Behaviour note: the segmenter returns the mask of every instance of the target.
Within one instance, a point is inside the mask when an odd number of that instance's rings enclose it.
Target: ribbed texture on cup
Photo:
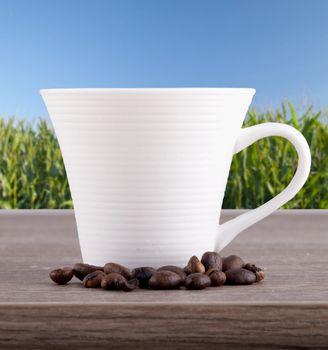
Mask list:
[[[74,93],[43,94],[60,143],[74,204],[82,255],[85,262],[96,264],[103,264],[110,261],[121,263],[131,267],[147,265],[156,267],[166,264],[185,265],[190,255],[199,255],[203,252],[214,248],[220,210],[234,145],[251,98],[249,94],[223,94],[218,93],[200,94],[162,94]]]

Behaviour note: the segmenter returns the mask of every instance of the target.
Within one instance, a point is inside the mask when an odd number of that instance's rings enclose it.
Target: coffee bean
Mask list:
[[[150,267],[140,267],[133,270],[132,271],[132,278],[134,278],[138,279],[140,288],[148,288],[148,284],[149,280],[151,277],[156,271],[154,268]]]
[[[139,283],[137,279],[133,279],[128,281],[127,280],[124,276],[118,273],[113,272],[104,276],[101,281],[101,287],[106,290],[123,290],[121,291],[129,292],[137,288],[138,284]]]
[[[228,270],[225,272],[226,276],[226,280],[227,284],[238,285],[247,285],[256,282],[256,275],[252,272],[246,269],[242,268],[238,268],[236,269],[232,269]]]
[[[166,265],[161,267],[156,270],[151,267],[138,267],[130,271],[127,267],[113,262],[107,263],[104,267],[80,263],[75,264],[73,268],[65,267],[51,271],[49,275],[54,282],[60,284],[65,284],[71,280],[74,275],[81,280],[85,288],[97,288],[102,287],[103,289],[129,291],[136,289],[138,286],[142,288],[161,289],[165,290],[170,289],[177,289],[185,285],[187,289],[203,289],[209,286],[217,287],[224,284],[237,285],[246,285],[263,280],[265,276],[264,270],[251,263],[244,264],[243,260],[238,255],[231,255],[221,259],[220,253],[207,251],[203,254],[200,261],[195,255],[190,258],[186,267],[184,268],[172,265]]]
[[[56,269],[50,272],[49,275],[52,280],[56,283],[60,285],[63,285],[69,282],[72,278],[74,274],[73,269],[70,267],[64,267],[62,268]]]
[[[84,277],[89,274],[97,270],[104,271],[104,268],[100,266],[91,265],[82,263],[76,263],[73,268],[75,276],[82,281],[83,281]]]
[[[224,257],[223,260],[223,266],[222,271],[225,271],[231,269],[241,268],[244,266],[244,262],[239,256],[235,255],[231,255],[227,257]]]
[[[246,264],[245,264],[244,268],[255,273],[256,277],[256,281],[258,282],[264,279],[265,275],[265,274],[264,270],[256,266],[252,263],[248,263]]]
[[[214,272],[220,271],[215,268],[212,268],[208,270],[204,273],[209,276]]]
[[[222,266],[223,264],[221,256],[216,252],[205,252],[202,257],[201,260],[201,261],[205,267],[205,269],[206,271],[212,268],[222,271]]]
[[[176,289],[180,287],[183,282],[183,281],[179,275],[174,272],[170,271],[166,271],[162,270],[163,271],[156,271],[152,276],[149,281],[149,287],[153,289],[159,290]]]
[[[101,287],[101,282],[102,278],[106,275],[103,271],[97,270],[85,276],[83,280],[83,286],[87,288],[97,288]]]
[[[184,269],[184,272],[188,275],[192,273],[204,273],[205,271],[205,267],[201,261],[195,256],[192,256],[189,260],[187,265]]]
[[[104,267],[104,272],[107,274],[114,273],[118,273],[125,277],[127,280],[131,279],[131,274],[130,270],[126,267],[122,265],[114,263],[106,263]]]
[[[163,266],[156,270],[159,271],[170,271],[175,273],[179,275],[183,281],[185,280],[186,276],[186,274],[182,268],[176,266],[170,265],[165,265],[167,266]]]
[[[211,282],[211,286],[215,287],[220,286],[224,284],[226,280],[226,276],[224,272],[216,270],[217,269],[211,269],[206,272],[206,275],[210,276]]]
[[[205,274],[201,273],[193,273],[188,275],[185,281],[185,285],[187,289],[196,290],[200,290],[210,286],[211,285],[211,281],[210,277]]]

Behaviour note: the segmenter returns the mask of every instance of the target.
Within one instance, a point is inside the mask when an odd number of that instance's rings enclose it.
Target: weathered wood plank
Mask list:
[[[0,348],[17,349],[23,345],[23,349],[48,348],[76,348],[80,349],[101,348],[128,349],[262,349],[312,349],[327,348],[328,340],[327,330],[328,326],[328,305],[303,304],[301,309],[298,305],[279,305],[275,304],[261,305],[228,304],[212,305],[207,304],[155,305],[142,305],[134,304],[98,305],[53,305],[23,305],[1,306],[0,311]]]
[[[68,211],[46,211],[29,212],[0,212],[0,269],[1,277],[0,302],[88,302],[92,301],[103,302],[177,302],[248,302],[311,302],[328,302],[328,272],[324,268],[328,263],[328,211],[306,211],[278,212],[242,234],[225,250],[224,254],[236,253],[267,268],[267,278],[263,283],[244,287],[223,286],[224,288],[207,289],[201,292],[170,291],[160,292],[138,290],[132,293],[116,293],[97,290],[86,290],[76,281],[66,286],[55,286],[48,277],[49,270],[57,266],[70,265],[81,260],[73,213]],[[225,219],[237,213],[224,212]]]
[[[267,268],[267,277],[264,282],[250,286],[211,288],[201,291],[158,291],[140,290],[130,293],[83,289],[78,281],[66,286],[55,286],[48,278],[49,269],[63,265],[70,265],[81,260],[73,211],[44,211],[0,211],[0,349],[15,348],[23,344],[26,349],[45,347],[53,348],[66,345],[83,348],[112,346],[119,349],[182,348],[196,349],[206,345],[206,349],[235,348],[253,349],[262,348],[274,349],[289,348],[326,348],[328,344],[328,273],[325,268],[328,264],[328,211],[279,211],[243,233],[223,251],[225,255],[236,253]],[[223,211],[223,221],[240,213],[236,211]]]

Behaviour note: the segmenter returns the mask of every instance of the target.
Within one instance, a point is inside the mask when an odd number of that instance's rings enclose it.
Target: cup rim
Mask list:
[[[122,93],[170,93],[206,93],[213,92],[211,93],[229,94],[249,94],[254,95],[257,91],[253,88],[243,88],[209,87],[181,87],[159,88],[152,88],[149,87],[145,88],[49,88],[41,89],[40,92],[41,96],[48,94],[81,94],[85,93],[92,94],[100,93],[105,94],[113,93],[111,94]]]

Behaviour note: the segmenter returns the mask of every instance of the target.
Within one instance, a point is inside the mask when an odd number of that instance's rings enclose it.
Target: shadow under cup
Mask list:
[[[241,130],[242,123],[255,91],[251,89],[182,88],[178,89],[51,89],[41,90],[58,138],[64,161],[74,205],[81,251],[84,262],[99,265],[112,261],[132,267],[145,266],[156,267],[167,264],[184,266],[192,255],[199,255],[208,250],[215,250],[221,206],[236,140]]]

